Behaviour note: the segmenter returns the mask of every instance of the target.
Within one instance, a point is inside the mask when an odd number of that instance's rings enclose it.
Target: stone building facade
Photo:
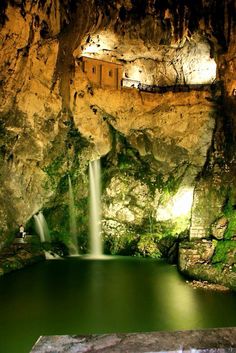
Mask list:
[[[83,56],[81,59],[82,70],[86,73],[88,78],[91,82],[97,86],[102,88],[117,89],[121,89],[123,69],[123,65],[119,64],[105,61]]]

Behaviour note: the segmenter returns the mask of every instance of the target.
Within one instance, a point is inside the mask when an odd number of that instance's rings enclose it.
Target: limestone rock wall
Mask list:
[[[218,108],[214,91],[168,92],[164,94],[152,94],[124,88],[119,91],[97,89],[89,82],[78,64],[78,59],[92,44],[101,49],[100,57],[113,61],[124,62],[126,74],[132,78],[131,72],[137,63],[141,66],[141,79],[150,84],[188,83],[205,70],[204,65],[218,62],[222,64],[217,76],[221,79],[227,75],[225,86],[229,96],[233,86],[233,65],[235,8],[232,1],[226,0],[220,3],[199,1],[192,5],[187,1],[177,5],[163,1],[143,1],[138,3],[124,0],[108,1],[35,0],[36,1],[4,1],[0,6],[1,19],[0,26],[0,179],[0,242],[1,246],[13,237],[18,223],[26,223],[39,209],[44,209],[57,232],[65,225],[63,232],[68,232],[68,224],[64,221],[68,216],[68,174],[71,175],[76,194],[77,215],[79,225],[87,223],[86,213],[88,190],[87,168],[89,159],[103,156],[103,167],[107,172],[104,190],[104,221],[109,229],[115,220],[126,230],[144,225],[144,221],[151,215],[151,222],[170,222],[174,208],[179,207],[178,196],[188,191],[192,196],[196,180],[209,162],[209,152],[215,132],[215,112]],[[178,231],[174,229],[173,234],[189,229],[191,212],[190,207]],[[197,206],[195,201],[191,227],[198,226]],[[103,32],[109,33],[108,42],[103,45],[99,36]],[[204,186],[205,179],[200,179],[199,190],[207,190]],[[204,225],[205,229],[214,219],[213,215]],[[234,118],[229,114],[231,123],[234,127]],[[214,179],[222,173],[214,171]],[[206,80],[211,84],[215,75]],[[224,123],[216,130],[221,133]],[[202,57],[207,60],[202,67]],[[162,66],[161,75],[156,74]],[[117,193],[112,192],[117,187]]]
[[[78,71],[75,76],[73,96],[76,92],[76,100],[71,107],[76,125],[83,135],[93,143],[96,147],[95,155],[106,155],[114,146],[112,131],[125,138],[125,145],[116,140],[115,153],[108,158],[104,164],[105,173],[107,168],[111,169],[110,178],[104,193],[104,213],[106,228],[110,222],[114,229],[114,221],[124,224],[123,230],[130,226],[140,225],[151,216],[155,223],[159,221],[172,221],[175,217],[177,222],[178,214],[173,216],[172,211],[174,206],[172,200],[173,195],[178,193],[178,188],[186,190],[191,193],[195,179],[204,166],[208,150],[211,145],[212,135],[215,123],[211,92],[201,92],[153,94],[138,91],[134,89],[123,89],[119,91],[112,91],[93,88],[92,94],[88,87],[88,82],[78,66]],[[186,230],[189,226],[191,206],[183,216],[187,217],[180,227],[175,228],[174,234]],[[170,185],[167,193],[162,189]],[[134,172],[133,168],[137,170],[134,177]],[[75,86],[79,81],[79,87]]]

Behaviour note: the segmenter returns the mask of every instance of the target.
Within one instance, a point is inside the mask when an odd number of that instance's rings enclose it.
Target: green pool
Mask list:
[[[191,329],[236,326],[236,293],[207,291],[203,289],[192,289],[178,272],[175,266],[153,260],[125,257],[108,257],[103,260],[91,260],[84,258],[69,258],[65,260],[52,260],[6,275],[0,279],[0,353],[29,353],[33,344],[40,335],[126,332]]]

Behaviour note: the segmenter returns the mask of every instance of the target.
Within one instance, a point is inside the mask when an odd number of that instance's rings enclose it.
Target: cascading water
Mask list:
[[[103,250],[101,234],[101,187],[100,183],[101,175],[100,159],[89,162],[89,179],[90,201],[90,212],[89,216],[90,222],[90,255],[98,257],[98,256],[102,256]]]
[[[38,214],[34,215],[35,225],[36,231],[38,234],[40,238],[41,242],[50,241],[49,231],[47,223],[44,216],[42,212],[40,211]]]
[[[43,211],[40,211],[38,216],[41,224],[42,224],[43,231],[44,235],[45,241],[49,241],[48,242],[50,241],[50,237],[49,230],[46,220],[42,212]]]
[[[71,180],[70,176],[68,175],[69,195],[69,224],[70,238],[69,249],[70,255],[78,255],[77,232],[78,234],[77,229],[76,221],[75,210],[74,195]]]

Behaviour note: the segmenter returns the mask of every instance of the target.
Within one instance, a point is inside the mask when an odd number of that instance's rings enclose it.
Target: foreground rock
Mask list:
[[[23,243],[21,244],[16,244],[12,245],[9,247],[4,249],[0,254],[0,276],[15,270],[21,269],[26,266],[31,265],[37,262],[45,260],[45,258],[44,254],[39,248],[34,246],[34,247],[30,244]]]
[[[222,285],[209,283],[208,281],[200,281],[194,280],[192,281],[187,281],[185,282],[190,284],[189,285],[195,289],[199,288],[207,290],[221,291],[222,292],[229,291],[229,288],[226,287]]]
[[[191,278],[225,286],[236,291],[236,265],[235,267],[236,259],[234,255],[232,258],[232,254],[235,254],[234,247],[235,249],[235,242],[233,241],[218,242],[216,245],[214,241],[201,240],[203,241],[194,241],[181,243],[179,249],[179,268],[181,272]]]
[[[236,328],[228,328],[226,329],[194,330],[190,331],[164,332],[143,333],[121,334],[100,335],[78,336],[55,336],[41,337],[34,347],[31,353],[47,353],[51,352],[64,353],[80,352],[99,353],[116,353],[124,352],[128,353],[175,352],[195,352],[208,353],[212,352],[217,353],[236,352]]]

